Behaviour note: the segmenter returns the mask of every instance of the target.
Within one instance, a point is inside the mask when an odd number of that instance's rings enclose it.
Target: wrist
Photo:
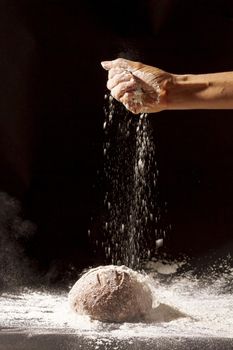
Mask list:
[[[190,74],[180,75],[172,74],[171,82],[168,87],[167,96],[167,109],[189,109],[196,108],[199,106],[203,105],[204,100],[208,97],[208,89],[211,84],[207,79],[203,79],[203,75],[194,75]]]
[[[181,109],[187,99],[187,86],[188,82],[190,85],[190,80],[191,80],[189,75],[182,75],[172,74],[172,78],[167,90],[167,109]]]

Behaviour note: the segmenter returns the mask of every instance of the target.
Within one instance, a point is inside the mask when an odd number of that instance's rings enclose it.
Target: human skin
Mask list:
[[[198,109],[233,109],[233,72],[228,72],[201,74],[190,74],[180,75],[169,73],[155,67],[146,65],[142,63],[128,60],[121,58],[111,61],[107,61],[101,62],[104,69],[108,71],[108,77],[107,86],[114,98],[124,104],[126,108],[135,114],[142,113],[153,113],[165,110]]]

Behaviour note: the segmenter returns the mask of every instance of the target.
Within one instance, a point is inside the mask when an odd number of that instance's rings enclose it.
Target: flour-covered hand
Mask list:
[[[167,88],[172,82],[173,78],[172,74],[166,72],[160,69],[137,62],[132,61],[121,58],[111,61],[105,61],[101,63],[104,69],[108,70],[108,77],[107,88],[111,91],[111,95],[117,100],[124,104],[126,108],[135,114],[142,113],[150,113],[162,111],[167,108]]]

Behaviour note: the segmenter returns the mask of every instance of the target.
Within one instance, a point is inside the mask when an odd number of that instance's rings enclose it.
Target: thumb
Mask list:
[[[101,63],[102,67],[106,70],[110,70],[112,67],[112,61],[102,61]]]
[[[112,68],[122,68],[131,72],[133,72],[141,67],[143,65],[139,62],[136,62],[128,60],[121,58],[116,59],[111,61],[102,61],[101,64],[104,69],[109,70]]]

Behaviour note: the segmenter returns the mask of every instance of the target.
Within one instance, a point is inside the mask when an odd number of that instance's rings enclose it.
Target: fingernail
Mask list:
[[[111,62],[109,61],[102,61],[101,64],[104,69],[109,70],[111,67]]]

